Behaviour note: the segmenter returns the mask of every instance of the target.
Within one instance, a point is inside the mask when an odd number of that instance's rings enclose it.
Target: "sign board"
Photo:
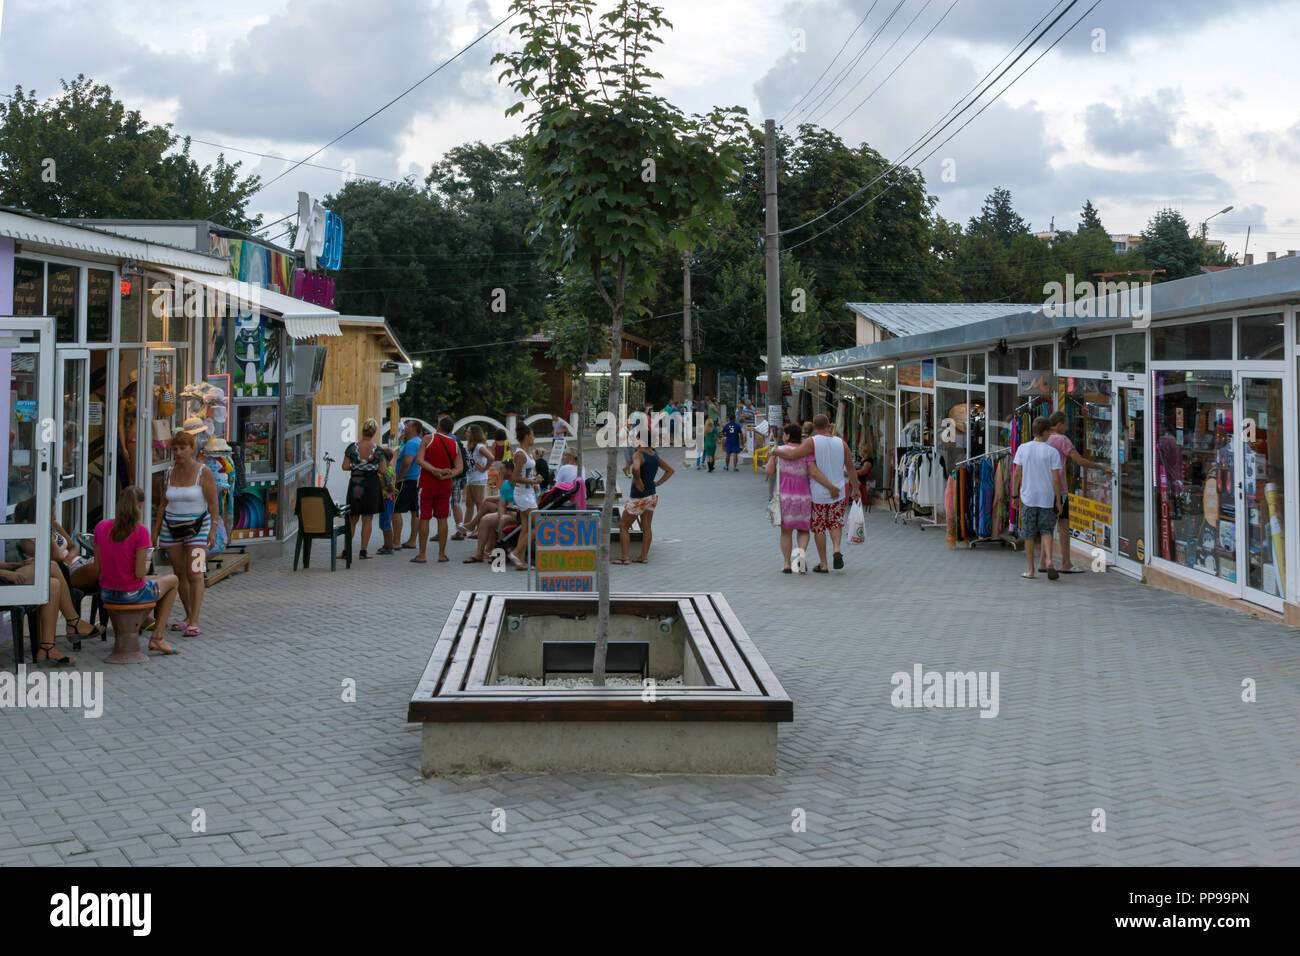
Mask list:
[[[579,511],[534,511],[529,513],[531,581],[533,590],[544,592],[577,592],[594,593],[597,588],[597,567],[600,512],[595,510]]]
[[[563,437],[557,437],[553,441],[548,461],[548,465],[553,473],[561,465],[563,455],[567,448],[567,439]]]
[[[1072,536],[1091,545],[1109,550],[1110,546],[1110,530],[1113,520],[1112,504],[1098,502],[1079,495],[1069,494],[1069,510]]]
[[[1018,373],[1018,396],[1027,397],[1050,398],[1055,390],[1056,377],[1053,373],[1042,370],[1023,370]]]
[[[774,436],[773,441],[778,440],[781,435],[782,428],[784,423],[784,410],[781,404],[777,404],[769,405],[767,409],[770,433]]]
[[[693,363],[688,363],[687,370],[688,368],[688,383],[692,385],[696,384],[696,364],[692,362]]]

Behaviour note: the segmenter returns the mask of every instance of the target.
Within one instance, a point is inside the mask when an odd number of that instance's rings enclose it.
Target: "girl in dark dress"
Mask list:
[[[366,547],[371,535],[374,515],[381,513],[383,509],[382,497],[383,493],[381,472],[386,465],[387,460],[382,448],[373,440],[379,426],[375,419],[367,419],[362,426],[362,438],[348,446],[344,454],[343,469],[351,473],[347,494],[347,501],[350,507],[350,522],[355,536],[357,520],[361,518],[362,532],[359,555],[363,560],[369,557]]]

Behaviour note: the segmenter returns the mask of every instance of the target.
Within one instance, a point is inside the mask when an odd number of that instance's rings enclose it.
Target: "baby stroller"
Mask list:
[[[577,483],[572,488],[566,488],[554,487],[541,495],[538,501],[538,511],[559,510],[566,508],[577,494]],[[517,516],[512,514],[507,520],[514,523],[505,527],[498,539],[497,546],[510,550],[514,547],[522,527]]]

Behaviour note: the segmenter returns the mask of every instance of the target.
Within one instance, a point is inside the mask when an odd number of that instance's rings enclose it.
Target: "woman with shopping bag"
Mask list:
[[[810,455],[803,459],[782,461],[776,454],[769,456],[765,471],[768,475],[779,474],[778,490],[769,504],[769,512],[775,525],[781,528],[780,543],[784,564],[783,573],[792,573],[792,552],[794,532],[799,531],[799,549],[806,556],[811,527],[811,481],[816,481],[834,491],[834,486],[816,466],[815,456]],[[784,442],[781,447],[790,449],[800,444],[802,437],[798,424],[790,423],[783,427]],[[800,564],[800,573],[807,573],[806,557]]]

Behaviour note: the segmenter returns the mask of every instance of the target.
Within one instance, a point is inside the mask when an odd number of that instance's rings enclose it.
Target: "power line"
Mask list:
[[[426,75],[370,114],[321,147],[265,183],[259,185],[253,194],[270,186],[328,148],[347,136],[406,96],[489,36],[516,15],[512,12],[508,14],[489,29]],[[229,211],[229,207],[208,214],[207,218]]]
[[[914,168],[919,168],[919,165],[935,153],[960,132],[964,129],[989,107],[995,102],[1038,62],[1081,22],[1087,15],[1101,3],[1101,0],[1097,0],[1086,11],[1046,48],[1023,70],[1009,83],[992,98],[988,101],[972,116],[945,139],[936,146],[919,161]],[[786,250],[791,250],[815,239],[829,231],[864,209],[877,198],[878,198],[898,183],[892,183],[879,193],[869,199],[861,206],[849,213],[842,219],[837,221],[827,228],[800,242],[786,247]],[[1008,65],[1007,70],[1017,62],[1037,43],[1039,39],[1067,13],[1073,6],[1077,4],[1078,0],[1072,0],[1072,2],[1049,24],[1019,56]],[[870,183],[864,189],[883,178],[891,172],[900,168],[903,162],[909,160],[909,158],[930,142],[928,140],[910,151],[897,163],[892,166]],[[957,119],[960,113],[956,114],[945,127]],[[1006,70],[1003,70],[993,82],[995,83],[1001,76],[1005,74]],[[972,105],[978,100],[978,97],[969,104]],[[987,91],[987,86],[980,95]],[[931,140],[939,135],[936,133]],[[943,132],[941,128],[938,132]]]
[[[936,123],[906,150],[904,156],[898,161],[890,166],[883,172],[816,217],[798,225],[781,231],[780,235],[784,236],[809,226],[829,216],[837,209],[843,206],[900,167],[913,154],[926,146],[945,129],[978,101],[981,96],[986,92],[1027,53],[1071,8],[1077,4],[1079,0],[1070,0],[1070,4],[1055,17],[1013,60],[968,103],[964,107],[960,104],[970,96],[970,92],[964,96],[951,108],[945,116],[952,114],[950,118],[940,126]],[[1054,8],[1060,0],[1054,0],[1052,7]],[[985,80],[981,79],[976,85],[977,88]],[[1019,46],[1021,39],[1012,50]],[[1046,14],[1039,22],[1046,18]],[[1030,33],[1035,29],[1031,28]]]
[[[274,155],[190,137],[186,137],[194,142],[224,150],[228,150],[269,159],[291,162],[288,157]],[[402,180],[365,174],[350,170],[305,162],[300,164],[312,168],[352,175],[361,179],[368,179],[398,184],[405,182]]]
[[[821,94],[808,106],[804,112],[809,115],[814,111],[819,109],[865,56],[902,6],[907,0],[900,0],[871,36],[865,46],[856,56],[837,76],[832,85]]]
[[[837,123],[831,127],[831,131],[836,130],[857,112],[897,72],[947,17],[960,0],[954,0],[935,23],[927,32],[871,92]]]
[[[833,111],[855,90],[862,84],[875,68],[881,64],[916,21],[931,4],[934,0],[925,0],[924,3],[900,33],[896,36],[889,46],[864,74],[833,104],[822,111],[818,117],[812,118],[812,122],[820,125],[822,120]]]
[[[874,0],[867,13],[858,23],[819,77],[814,82],[798,101],[783,114],[777,125],[782,127],[786,118],[792,114],[820,83],[859,30],[868,19],[878,0]]]

